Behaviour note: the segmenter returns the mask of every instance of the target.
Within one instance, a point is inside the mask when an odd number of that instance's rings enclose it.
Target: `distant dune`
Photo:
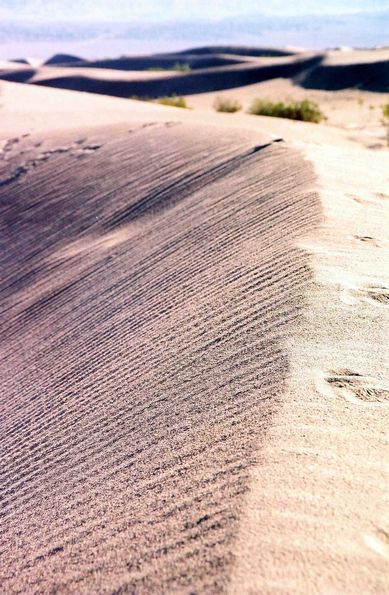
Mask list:
[[[36,69],[29,66],[28,68],[20,63],[15,63],[16,68],[12,66],[11,68],[6,67],[1,73],[1,78],[6,81],[23,83],[25,82],[29,82],[36,73]]]
[[[80,68],[103,68],[119,70],[135,70],[133,71],[152,69],[152,68],[171,69],[177,66],[186,66],[193,70],[237,64],[244,61],[237,56],[213,54],[209,55],[185,54],[171,54],[151,56],[146,56],[122,57],[115,59],[80,61],[74,65]],[[69,63],[64,60],[61,65],[68,65]]]
[[[48,65],[68,64],[73,63],[75,64],[81,61],[82,61],[82,59],[76,56],[68,54],[56,54],[46,61],[45,64]]]
[[[165,95],[192,95],[238,88],[277,78],[286,78],[305,88],[331,90],[354,88],[378,92],[386,92],[389,85],[389,51],[381,50],[366,52],[350,52],[293,52],[286,50],[224,46],[209,46],[171,54],[159,54],[148,56],[86,61],[72,56],[56,55],[43,66],[34,70],[28,68],[15,70],[9,62],[9,67],[0,69],[0,78],[11,81],[35,83],[41,85],[122,97],[137,97],[154,98]],[[156,77],[154,72],[146,72],[154,69],[167,71]],[[189,69],[189,72],[178,72],[180,67]]]
[[[326,60],[315,68],[297,77],[297,82],[306,88],[311,89],[337,90],[342,89],[355,88],[379,92],[388,92],[389,88],[389,56],[385,60],[369,61],[354,62],[339,64],[333,63],[329,60]]]
[[[21,64],[28,65],[29,63],[27,59],[23,58],[17,58],[19,59],[14,59],[10,61],[16,63]]]
[[[169,77],[166,72],[161,76],[155,76],[156,73],[149,73],[148,78],[143,75],[140,79],[135,73],[128,76],[124,71],[114,70],[109,76],[109,81],[105,75],[99,76],[88,69],[88,74],[80,68],[74,68],[74,72],[70,72],[68,68],[63,76],[58,68],[53,73],[50,67],[43,67],[32,73],[26,70],[25,76],[29,78],[29,82],[42,85],[74,90],[91,92],[122,97],[138,96],[143,97],[158,97],[164,95],[202,93],[253,84],[259,81],[279,77],[291,77],[304,70],[312,67],[321,60],[321,55],[311,55],[298,57],[252,59],[243,63],[219,67],[205,68],[186,73],[173,72]],[[11,71],[0,75],[7,80],[15,80],[16,75],[19,81],[23,75],[21,71],[16,74]],[[96,67],[98,63],[91,65]]]
[[[206,55],[211,54],[228,54],[244,56],[267,57],[280,57],[293,55],[293,54],[297,53],[291,50],[276,48],[250,47],[248,46],[235,46],[229,45],[227,46],[212,46],[196,47],[179,52],[181,55],[192,54]]]

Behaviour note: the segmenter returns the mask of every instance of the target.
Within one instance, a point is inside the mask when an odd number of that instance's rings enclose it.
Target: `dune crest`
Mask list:
[[[151,592],[194,591],[219,592],[227,584],[240,505],[248,486],[248,475],[281,400],[288,363],[280,338],[302,311],[301,292],[312,277],[303,251],[296,248],[295,241],[320,220],[318,200],[308,188],[313,173],[297,152],[256,134],[224,130],[211,137],[208,130],[189,126],[139,126],[128,133],[128,126],[59,135],[49,142],[32,134],[8,152],[7,168],[25,168],[24,176],[0,188],[2,218],[7,241],[7,256],[2,265],[3,322],[1,331],[5,398],[2,402],[4,479],[3,484],[2,583],[5,589],[82,590]],[[51,156],[32,168],[29,153]],[[90,146],[100,147],[78,158],[74,151]],[[119,242],[105,242],[107,236],[123,234]],[[283,163],[283,177],[278,176],[280,159]],[[141,234],[130,231],[141,223]]]

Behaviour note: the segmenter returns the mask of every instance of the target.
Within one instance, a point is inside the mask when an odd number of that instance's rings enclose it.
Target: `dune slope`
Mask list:
[[[388,92],[389,86],[389,62],[387,54],[386,58],[380,60],[378,56],[376,62],[366,61],[343,63],[332,63],[328,59],[314,68],[296,76],[296,81],[303,87],[309,89],[315,89],[334,90],[354,88],[384,93]]]
[[[183,55],[179,53],[177,54],[159,54],[147,56],[134,56],[122,57],[114,59],[88,60],[82,60],[74,66],[88,68],[94,67],[97,68],[104,68],[120,70],[131,70],[136,71],[156,68],[165,69],[173,69],[179,66],[187,66],[192,70],[236,64],[244,61],[238,56],[225,56],[214,53],[210,55],[188,54]],[[66,65],[66,60],[61,63]]]
[[[388,152],[363,149],[345,130],[277,119],[177,109],[148,103],[5,82],[1,84],[2,125],[0,134],[1,294],[1,360],[0,427],[1,477],[0,580],[1,592],[214,593],[386,593],[389,589],[388,451],[389,373],[387,350],[389,335]]]
[[[124,56],[117,58],[97,60],[80,60],[71,56],[55,55],[43,65],[33,69],[29,66],[9,62],[0,64],[0,78],[10,81],[24,82],[65,89],[123,97],[155,98],[165,95],[194,95],[247,87],[278,78],[287,79],[305,89],[337,90],[346,89],[356,89],[382,93],[387,92],[389,85],[389,51],[385,49],[316,52],[308,51],[294,52],[280,49],[252,48],[229,46],[193,48],[183,52],[140,56]],[[189,72],[179,72],[183,66],[189,68]],[[160,69],[166,72],[149,72],[153,69]]]
[[[180,73],[173,71],[159,72],[143,72],[139,70],[142,59],[138,58],[99,61],[50,66],[45,65],[34,70],[9,63],[0,69],[0,78],[10,81],[25,82],[52,87],[123,97],[135,96],[153,98],[165,95],[180,94],[197,94],[244,86],[278,77],[292,77],[312,67],[323,59],[321,54],[306,53],[299,56],[289,56],[258,58],[250,57],[243,58],[237,55],[201,54],[193,57],[193,61],[188,60],[193,69],[191,72]],[[153,65],[172,68],[176,62],[187,64],[186,55],[165,57],[157,56],[143,60],[143,69]],[[136,66],[134,71],[128,70],[131,65]]]
[[[146,123],[53,134],[51,140],[39,134],[7,139],[2,145],[0,172],[0,205],[3,254],[1,265],[2,318],[1,323],[2,376],[1,421],[2,478],[1,583],[4,592],[218,593],[227,588],[234,558],[234,543],[251,470],[267,440],[273,417],[281,406],[290,367],[285,342],[302,311],[312,278],[307,255],[296,243],[320,222],[320,204],[313,191],[313,170],[297,151],[254,133],[196,127],[168,122]]]

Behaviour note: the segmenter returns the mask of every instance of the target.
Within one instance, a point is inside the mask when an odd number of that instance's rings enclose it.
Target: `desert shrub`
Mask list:
[[[152,102],[153,100],[152,98],[145,96],[141,96],[133,95],[128,97],[129,99],[137,101],[141,101]]]
[[[386,129],[387,143],[389,148],[389,103],[388,103],[382,106],[382,122]]]
[[[180,108],[188,108],[185,98],[180,96],[172,95],[173,96],[169,96],[158,98],[157,102],[161,104]]]
[[[166,68],[157,66],[153,67],[150,67],[146,68],[146,71],[153,72],[163,72],[170,71],[185,72],[189,72],[191,69],[189,64],[187,63],[181,63],[177,62],[171,67]]]
[[[184,63],[176,62],[173,67],[172,70],[180,72],[189,72],[191,69],[189,64],[188,63]]]
[[[250,114],[284,118],[295,120],[318,123],[325,118],[318,105],[314,102],[306,99],[301,101],[295,101],[275,102],[258,98],[253,101],[249,111]]]
[[[241,104],[237,100],[230,98],[225,98],[217,97],[214,103],[214,109],[219,112],[234,113],[242,109]]]

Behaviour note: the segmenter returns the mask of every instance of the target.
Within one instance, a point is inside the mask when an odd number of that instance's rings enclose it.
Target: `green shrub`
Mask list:
[[[173,96],[169,96],[158,98],[157,102],[161,104],[180,108],[188,108],[188,106],[184,97],[177,96],[175,95],[171,95]]]
[[[274,102],[272,101],[261,99],[254,99],[250,108],[249,113],[256,115],[260,115],[284,118],[295,120],[318,123],[325,118],[318,105],[314,102],[306,99],[301,101]]]
[[[176,62],[172,69],[170,70],[172,70],[180,72],[189,72],[191,69],[189,64],[187,63],[182,63]]]
[[[191,69],[189,64],[187,63],[182,63],[176,62],[173,67],[166,68],[157,66],[153,67],[149,67],[145,69],[146,71],[153,72],[163,72],[170,71],[185,72],[189,72]]]
[[[382,115],[383,113],[382,119],[382,123],[386,128],[387,144],[389,148],[389,103],[388,103],[382,106]]]
[[[214,109],[219,112],[234,113],[242,109],[241,104],[237,100],[230,98],[223,98],[217,97],[214,103]]]
[[[152,102],[153,100],[153,99],[149,97],[143,96],[132,95],[132,96],[127,97],[132,100],[139,101],[148,102]]]

